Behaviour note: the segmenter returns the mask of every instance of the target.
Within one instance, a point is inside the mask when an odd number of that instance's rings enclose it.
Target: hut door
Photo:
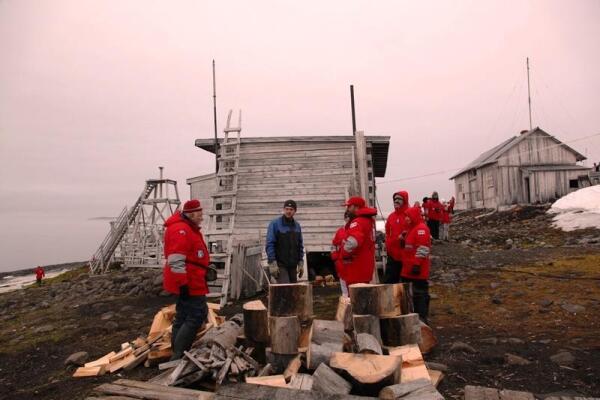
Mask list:
[[[530,182],[530,177],[526,177],[524,178],[525,182],[526,198],[528,204],[532,203],[531,202]]]

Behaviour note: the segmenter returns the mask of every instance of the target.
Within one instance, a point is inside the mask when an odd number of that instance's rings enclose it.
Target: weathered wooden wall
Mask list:
[[[190,185],[190,199],[196,199],[200,200],[205,214],[202,224],[202,229],[207,230],[209,221],[208,212],[212,209],[213,203],[213,198],[210,196],[216,191],[216,183],[215,174],[213,173],[187,179],[186,183]]]

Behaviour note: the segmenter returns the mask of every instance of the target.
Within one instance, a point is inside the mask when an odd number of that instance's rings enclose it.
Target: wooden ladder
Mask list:
[[[207,234],[207,241],[210,247],[211,257],[211,262],[216,262],[223,265],[222,273],[217,274],[217,281],[209,282],[209,289],[216,290],[208,294],[206,298],[219,298],[222,307],[226,304],[230,285],[231,269],[234,247],[234,233],[238,183],[238,173],[240,150],[241,116],[240,110],[237,127],[231,127],[232,109],[228,114],[226,126],[224,130],[224,139],[219,145],[218,171],[216,175],[216,191],[211,196],[213,200],[213,207],[209,215],[210,219]]]

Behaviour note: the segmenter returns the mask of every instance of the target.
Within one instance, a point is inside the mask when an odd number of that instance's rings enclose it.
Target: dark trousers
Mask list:
[[[183,356],[183,352],[190,349],[195,339],[197,333],[199,329],[207,319],[208,309],[205,296],[191,296],[187,299],[182,299],[179,297],[176,304],[176,314],[173,322],[171,343],[173,352],[171,360],[179,359]]]
[[[402,267],[402,262],[396,260],[389,256],[388,255],[385,272],[383,280],[383,283],[388,284],[400,283],[400,274]]]
[[[278,263],[279,272],[279,276],[277,280],[277,284],[297,283],[297,266],[289,267],[285,266],[280,263]]]
[[[42,279],[40,278],[36,278],[37,285],[40,286],[42,285]]]
[[[431,235],[434,239],[439,239],[439,233],[440,221],[436,220],[432,220],[430,218],[427,222],[427,225],[430,231]]]
[[[420,319],[427,324],[428,322],[429,305],[430,301],[429,288],[428,280],[412,279],[402,277],[402,282],[408,282],[412,283],[413,299],[414,312],[419,314]]]

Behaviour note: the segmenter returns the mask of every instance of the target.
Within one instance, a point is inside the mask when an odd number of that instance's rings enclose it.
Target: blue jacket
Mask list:
[[[290,268],[295,268],[299,261],[303,260],[304,251],[302,234],[300,224],[293,219],[287,220],[283,215],[270,222],[267,232],[266,251],[269,263],[276,261],[281,267]]]

